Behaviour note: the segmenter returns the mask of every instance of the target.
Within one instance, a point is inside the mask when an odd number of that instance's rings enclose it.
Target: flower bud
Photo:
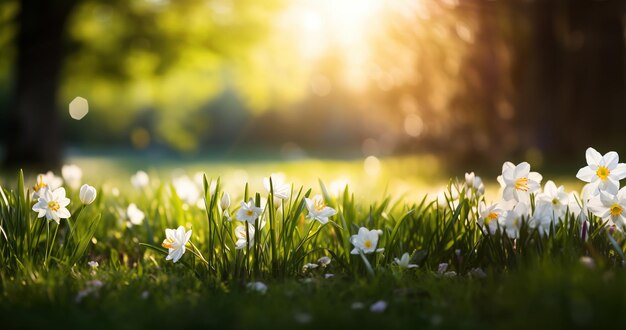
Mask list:
[[[85,184],[80,188],[79,197],[81,201],[84,205],[88,205],[94,202],[96,198],[97,194],[97,192],[95,188],[86,184]]]
[[[220,201],[220,205],[221,209],[225,211],[226,210],[230,207],[230,204],[231,202],[229,194],[226,192],[224,192],[222,197]]]

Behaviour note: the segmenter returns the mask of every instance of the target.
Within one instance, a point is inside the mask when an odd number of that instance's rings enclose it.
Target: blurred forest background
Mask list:
[[[70,147],[81,150],[119,148],[198,154],[214,150],[276,149],[289,158],[306,154],[354,157],[424,153],[435,154],[462,166],[470,164],[501,164],[505,157],[520,156],[539,163],[541,159],[579,157],[587,146],[626,151],[626,1],[622,0],[440,0],[17,0],[0,1],[0,132],[5,164],[53,166],[61,162],[64,150]],[[77,95],[88,99],[90,113],[79,122],[71,119],[66,108]]]

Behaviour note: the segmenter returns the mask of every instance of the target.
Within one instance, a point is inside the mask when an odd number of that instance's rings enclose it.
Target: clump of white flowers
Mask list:
[[[620,180],[626,178],[626,164],[620,163],[618,154],[612,151],[602,155],[593,148],[588,148],[586,152],[587,165],[579,170],[576,177],[587,183],[580,194],[576,192],[567,192],[563,186],[559,186],[549,179],[541,188],[542,176],[536,172],[532,172],[529,164],[525,162],[516,165],[510,162],[504,162],[498,181],[502,188],[501,200],[489,205],[482,200],[478,206],[476,223],[486,232],[493,235],[500,229],[510,238],[515,239],[519,237],[523,222],[527,222],[529,229],[538,231],[540,235],[549,235],[553,227],[562,221],[570,213],[581,222],[581,238],[586,239],[589,226],[587,215],[588,211],[601,218],[609,225],[621,230],[626,229],[626,188],[620,189]],[[482,182],[473,172],[465,175],[465,188],[479,193]],[[452,186],[452,196],[445,195],[447,202],[452,201],[453,206],[458,205],[458,187]]]

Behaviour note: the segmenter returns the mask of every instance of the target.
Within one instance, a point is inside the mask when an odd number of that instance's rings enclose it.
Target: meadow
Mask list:
[[[602,155],[587,150],[587,166],[581,156],[580,171],[542,178],[525,163],[504,163],[501,178],[479,176],[471,173],[448,180],[437,160],[429,156],[358,160],[230,161],[160,161],[157,166],[124,157],[73,157],[61,173],[4,175],[0,181],[0,311],[4,329],[39,326],[81,328],[214,327],[240,329],[295,328],[528,328],[574,328],[607,327],[625,321],[622,312],[626,306],[626,274],[623,269],[625,240],[623,233],[626,190],[619,190],[619,182],[626,172],[614,153]]]

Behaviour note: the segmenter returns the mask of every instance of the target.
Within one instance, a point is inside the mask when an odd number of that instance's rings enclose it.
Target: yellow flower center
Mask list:
[[[622,208],[619,204],[616,203],[611,206],[610,211],[612,216],[615,217],[619,216],[622,212],[623,209]]]
[[[371,240],[368,239],[364,241],[364,247],[367,249],[369,249],[373,247],[373,244]]]
[[[54,201],[50,201],[49,203],[48,201],[48,207],[51,211],[55,212],[59,210],[60,208],[60,206],[58,202]]]
[[[610,171],[607,167],[603,166],[599,166],[596,172],[597,176],[603,181],[605,181],[607,180],[610,173]]]
[[[555,198],[552,200],[552,204],[554,205],[558,205],[559,204],[559,200]]]
[[[174,243],[174,240],[170,238],[167,238],[163,241],[162,246],[162,247],[167,248],[172,248],[172,244]]]
[[[518,190],[526,192],[528,191],[528,178],[524,177],[520,178],[518,178],[515,182],[515,189]]]
[[[319,212],[323,210],[326,206],[325,202],[321,199],[318,199],[314,201],[314,206],[315,210]]]
[[[494,220],[498,218],[498,214],[495,212],[490,212],[485,219],[485,223],[487,224]]]
[[[247,210],[246,213],[246,215],[250,217],[254,215],[254,212],[251,210]]]
[[[43,176],[41,175],[38,177],[37,184],[33,187],[34,191],[38,192],[42,189],[46,187],[47,187],[47,185],[43,180]]]

